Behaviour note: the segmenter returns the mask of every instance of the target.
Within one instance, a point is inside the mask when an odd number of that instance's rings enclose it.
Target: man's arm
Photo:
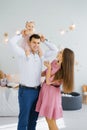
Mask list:
[[[9,44],[11,48],[16,54],[20,56],[25,55],[25,51],[19,46],[17,45],[18,41],[23,37],[21,35],[17,35],[15,36],[9,40]]]
[[[45,40],[44,44],[52,51],[58,52],[58,47],[57,49],[56,45],[53,44],[46,40]]]
[[[41,38],[41,42],[43,42],[43,44],[44,44],[50,49],[46,51],[44,55],[45,58],[52,57],[50,56],[57,55],[58,51],[58,49],[55,44],[50,43],[47,39],[46,41],[46,39],[42,34]]]
[[[50,83],[51,71],[51,63],[49,61],[45,61],[44,64],[47,68],[46,75],[46,84],[49,85]]]

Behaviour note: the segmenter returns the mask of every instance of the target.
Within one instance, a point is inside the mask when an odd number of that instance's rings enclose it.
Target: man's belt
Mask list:
[[[29,89],[40,89],[41,87],[41,85],[36,86],[32,87],[21,84],[19,84],[19,87]]]

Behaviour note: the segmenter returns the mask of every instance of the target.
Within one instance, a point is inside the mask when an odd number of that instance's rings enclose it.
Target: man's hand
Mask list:
[[[40,38],[41,42],[44,42],[46,39],[44,35],[40,34]]]

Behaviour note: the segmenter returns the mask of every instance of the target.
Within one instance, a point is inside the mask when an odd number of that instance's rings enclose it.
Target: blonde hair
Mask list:
[[[35,22],[33,21],[26,21],[26,26],[27,24],[31,24],[31,23],[35,25]]]

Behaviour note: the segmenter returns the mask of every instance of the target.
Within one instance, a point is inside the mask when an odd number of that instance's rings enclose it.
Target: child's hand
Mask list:
[[[24,30],[21,31],[22,36],[24,37],[28,35],[29,34],[29,30],[24,29]]]
[[[22,37],[25,37],[25,29],[21,31]]]
[[[51,63],[48,61],[44,61],[44,65],[48,68],[49,67],[51,67]]]

